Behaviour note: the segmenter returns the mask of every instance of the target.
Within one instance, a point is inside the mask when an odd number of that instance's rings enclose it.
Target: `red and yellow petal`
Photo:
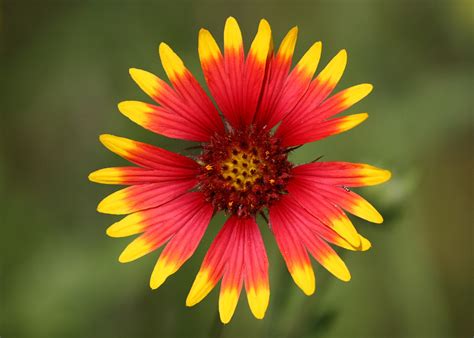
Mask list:
[[[337,234],[334,233],[330,235],[329,236],[321,234],[321,237],[325,239],[326,241],[330,243],[338,246],[345,249],[353,251],[365,251],[369,250],[372,246],[371,242],[366,238],[359,234],[360,240],[360,245],[357,247],[353,246]]]
[[[257,224],[253,218],[244,219],[245,225],[244,254],[244,263],[245,269],[244,282],[249,306],[253,314],[256,318],[261,319],[264,317],[269,301],[270,293],[268,271],[268,260],[262,237]]]
[[[257,112],[254,118],[254,122],[257,126],[264,127],[271,129],[272,126],[270,120],[274,119],[276,114],[275,111],[278,103],[285,94],[282,90],[286,80],[291,64],[297,38],[298,31],[297,27],[293,27],[284,38],[275,56],[270,59],[268,67],[266,81],[262,90],[262,95],[258,107]]]
[[[219,300],[219,308],[220,318],[223,323],[228,323],[232,317],[238,302],[242,287],[244,283],[250,308],[256,318],[263,318],[269,301],[268,262],[262,239],[257,224],[253,218],[240,218],[232,216],[227,221],[213,242],[200,268],[186,301],[187,306],[193,306],[202,300],[214,287],[220,278],[222,278]]]
[[[180,230],[175,233],[166,246],[160,256],[151,275],[150,286],[152,289],[156,289],[164,283],[169,276],[173,274],[192,256],[201,240],[213,214],[213,209],[212,205],[205,202],[201,194],[199,193],[201,205],[193,217],[182,226]]]
[[[374,87],[370,84],[365,83],[348,88],[336,94],[328,99],[319,107],[315,111],[311,113],[307,114],[307,121],[316,120],[320,120],[328,118],[338,114],[346,110],[364,98],[369,95],[373,88]]]
[[[288,111],[276,133],[276,135],[280,137],[294,130],[295,126],[300,126],[305,117],[318,108],[325,99],[330,95],[342,76],[347,62],[347,54],[345,50],[341,50],[328,64],[311,83],[308,89],[301,98],[293,109]]]
[[[205,257],[185,302],[187,306],[193,306],[201,301],[212,290],[223,275],[225,265],[228,258],[229,247],[235,242],[236,236],[236,228],[228,225],[230,221],[228,220],[216,237],[212,243]]]
[[[161,254],[150,279],[150,285],[153,289],[158,287],[172,274],[177,271],[194,252],[202,237],[213,214],[213,207],[205,201],[204,196],[200,193],[189,193],[162,206],[131,214],[108,228],[107,234],[113,237],[122,237],[139,233],[143,233],[129,244],[121,254],[119,258],[120,262],[125,263],[135,260],[155,250],[167,242],[169,242]]]
[[[343,281],[349,281],[351,278],[350,272],[345,264],[335,251],[324,241],[317,236],[312,236],[310,237],[306,237],[306,245],[312,256],[327,270],[332,274],[339,279]]]
[[[197,133],[206,135],[202,141],[208,141],[215,132],[221,132],[223,127],[218,116],[216,117],[217,112],[202,113],[202,109],[197,111],[178,93],[165,82],[153,74],[140,69],[132,68],[129,71],[132,78],[143,91],[160,104],[162,109],[168,113],[169,117],[176,115],[175,118],[193,124]],[[132,116],[129,112],[128,116]]]
[[[136,167],[116,167],[112,168],[105,168],[97,170],[88,175],[88,179],[93,182],[97,183],[106,184],[129,185],[147,183],[156,179],[155,172],[154,170]]]
[[[88,177],[90,181],[103,184],[126,185],[132,185],[162,182],[189,178],[191,179],[196,176],[196,172],[193,170],[185,171],[187,170],[174,170],[176,171],[168,170],[159,170],[137,167],[112,167],[110,168],[105,168],[94,171]]]
[[[270,25],[266,20],[262,19],[260,22],[257,33],[252,43],[245,62],[243,90],[243,104],[239,124],[246,126],[252,123],[257,107],[260,98],[266,72],[267,60],[271,52],[272,38]]]
[[[326,89],[328,93],[332,92],[332,91],[338,83],[342,76],[344,72],[347,62],[347,53],[344,49],[338,52],[338,53],[318,75],[315,81],[321,84],[321,87]]]
[[[150,183],[137,185],[133,185],[113,193],[102,200],[98,205],[97,210],[102,213],[121,215],[155,207],[172,200],[193,188],[197,183],[197,179],[187,179],[189,180],[168,181],[157,183]]]
[[[282,95],[277,104],[273,114],[270,119],[269,126],[272,127],[282,120],[286,115],[293,111],[299,112],[298,108],[301,104],[301,100],[305,98],[305,94],[307,91],[319,63],[322,47],[321,42],[316,42],[310,47],[297,64],[288,77],[282,91]],[[282,123],[287,123],[285,118]]]
[[[240,117],[239,113],[243,110],[243,87],[244,79],[243,79],[245,59],[242,35],[240,28],[235,18],[229,17],[226,21],[224,29],[224,67],[227,74],[229,102],[230,106],[230,110],[228,111],[223,110],[223,113],[232,125],[237,126],[240,121]]]
[[[224,56],[220,51],[219,47],[210,33],[206,30],[201,30],[199,36],[199,51],[200,59],[206,81],[221,111],[232,126],[237,127],[248,125],[252,122],[258,106],[267,70],[267,62],[272,52],[272,40],[270,26],[266,20],[261,20],[257,33],[250,47],[247,58],[244,53],[242,34],[235,18],[229,17],[226,21],[224,32]]]
[[[296,209],[304,208],[308,212],[320,222],[320,226],[325,226],[331,229],[351,245],[355,247],[360,247],[360,237],[351,221],[340,208],[333,204],[329,203],[326,200],[310,190],[291,181],[287,187],[289,194],[285,199],[285,203]],[[308,214],[306,217],[310,218]]]
[[[300,207],[291,203],[289,198],[290,194],[281,199],[278,203],[271,208],[270,213],[273,228],[277,225],[277,232],[286,229],[286,238],[291,234],[302,250],[308,250],[317,261],[330,272],[338,278],[344,281],[350,280],[350,274],[345,264],[334,251],[323,239],[317,230],[325,227],[315,227],[313,221],[312,216],[307,213]],[[285,256],[284,251],[295,251],[279,245],[283,255]]]
[[[159,53],[163,67],[170,81],[175,89],[180,95],[188,109],[192,111],[194,116],[212,136],[215,132],[220,133],[224,131],[224,126],[214,105],[195,78],[184,65],[183,61],[179,57],[167,44],[161,43],[159,47]]]
[[[158,207],[136,212],[127,216],[110,226],[107,230],[107,234],[111,237],[125,237],[144,232],[152,233],[155,238],[159,236],[164,239],[168,238],[171,233],[175,232],[175,227],[192,215],[200,208],[203,208],[203,198],[201,193],[187,193],[175,199]]]
[[[342,187],[335,186],[313,182],[307,180],[305,181],[300,181],[300,184],[306,185],[308,189],[310,189],[319,194],[324,198],[339,206],[350,213],[373,223],[383,223],[383,218],[377,210],[367,201],[359,195]],[[293,177],[293,182],[297,181],[299,177]]]
[[[144,128],[167,137],[200,142],[206,141],[209,139],[209,135],[201,129],[197,128],[184,118],[164,108],[138,101],[123,101],[117,106],[120,112],[131,120]]]
[[[270,209],[270,219],[274,235],[281,253],[286,263],[288,269],[294,281],[306,295],[310,295],[314,293],[316,287],[316,283],[313,269],[306,249],[300,238],[288,227],[288,223],[292,220],[287,219],[282,211],[279,207],[280,203],[279,203]]]
[[[199,57],[206,82],[213,97],[226,118],[232,117],[235,110],[233,107],[233,99],[230,82],[228,77],[228,73],[225,68],[224,58],[212,34],[207,29],[201,29],[199,33],[198,46]]]
[[[368,113],[361,113],[323,121],[317,121],[313,123],[307,122],[298,127],[295,127],[294,131],[287,133],[283,136],[280,136],[283,146],[288,147],[300,145],[312,142],[347,131],[357,126],[368,118]]]
[[[104,134],[100,136],[100,140],[106,148],[129,161],[142,167],[159,170],[163,170],[172,168],[177,172],[181,172],[181,170],[190,170],[194,173],[198,172],[199,166],[195,161],[187,157],[154,146],[129,139],[108,134]]]
[[[315,162],[298,166],[292,169],[292,173],[308,180],[338,186],[356,187],[376,185],[387,181],[390,179],[391,175],[390,171],[372,166],[367,164],[343,162]]]
[[[219,296],[219,312],[221,321],[225,324],[229,322],[235,311],[243,284],[244,264],[244,237],[243,230],[239,224],[236,223],[240,220],[236,220],[234,224],[236,234],[235,239],[230,243],[227,249],[228,251],[228,255],[222,280]]]

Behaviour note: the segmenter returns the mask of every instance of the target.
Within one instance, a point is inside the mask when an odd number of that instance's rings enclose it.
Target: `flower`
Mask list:
[[[381,223],[383,219],[373,206],[348,188],[378,184],[390,179],[390,172],[366,164],[316,161],[296,166],[289,162],[287,155],[297,147],[353,128],[367,118],[367,113],[334,117],[365,97],[373,89],[370,84],[355,85],[329,97],[342,75],[346,65],[347,53],[342,49],[313,80],[321,52],[321,42],[315,42],[290,71],[298,31],[296,27],[291,29],[274,53],[270,25],[262,19],[249,51],[245,56],[241,32],[236,20],[230,16],[225,23],[223,54],[209,31],[200,29],[198,51],[206,82],[218,109],[180,59],[166,43],[159,44],[159,56],[172,86],[147,71],[132,68],[129,75],[158,105],[135,101],[123,101],[118,106],[120,112],[144,128],[167,137],[199,142],[201,153],[196,157],[180,155],[154,146],[111,135],[101,135],[100,140],[108,149],[136,165],[129,167],[107,168],[90,173],[89,180],[99,183],[129,185],[102,200],[98,206],[98,212],[110,214],[130,214],[108,228],[106,233],[112,237],[124,237],[139,234],[119,256],[119,262],[130,262],[164,246],[150,278],[150,288],[156,289],[194,253],[213,215],[221,210],[230,216],[209,248],[187,298],[186,305],[193,306],[202,300],[220,280],[219,311],[222,323],[229,322],[234,312],[243,286],[252,312],[256,318],[263,318],[269,301],[268,259],[256,218],[260,214],[267,221],[294,281],[309,296],[315,291],[315,277],[308,253],[337,278],[348,282],[351,273],[330,244],[352,250],[367,250],[372,244],[356,231],[345,211],[374,223]]]

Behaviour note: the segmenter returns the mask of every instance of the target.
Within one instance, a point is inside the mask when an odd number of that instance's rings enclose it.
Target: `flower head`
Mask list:
[[[268,259],[256,218],[258,214],[269,216],[269,224],[291,275],[298,286],[309,296],[315,291],[315,278],[309,254],[340,280],[348,281],[351,273],[330,244],[352,250],[367,250],[371,243],[359,234],[345,212],[376,223],[382,223],[382,217],[371,204],[348,188],[378,184],[390,179],[390,172],[364,164],[341,162],[312,162],[295,167],[288,159],[288,154],[300,145],[343,132],[354,127],[367,118],[367,113],[334,117],[365,97],[373,88],[368,84],[357,85],[330,96],[342,75],[346,65],[347,53],[341,50],[318,75],[314,77],[321,53],[321,42],[314,43],[291,70],[291,64],[297,36],[297,27],[291,29],[275,52],[269,23],[262,19],[249,51],[245,55],[241,32],[236,20],[231,17],[225,22],[223,53],[208,30],[199,31],[199,56],[207,85],[216,103],[217,108],[179,57],[163,42],[159,48],[160,58],[171,85],[147,71],[132,68],[129,75],[157,104],[125,100],[119,104],[119,110],[133,121],[149,130],[168,137],[199,142],[201,151],[198,156],[184,156],[150,145],[111,135],[101,135],[100,140],[107,148],[131,162],[136,166],[101,169],[90,174],[90,180],[98,183],[128,185],[99,202],[98,212],[129,215],[106,229],[111,238],[138,235],[119,256],[120,262],[130,262],[165,245],[150,278],[150,288],[157,288],[193,254],[214,214],[221,211],[230,216],[210,246],[185,303],[191,306],[201,301],[221,279],[219,310],[223,323],[229,322],[235,310],[242,287],[246,290],[249,307],[256,318],[263,318],[269,301]]]

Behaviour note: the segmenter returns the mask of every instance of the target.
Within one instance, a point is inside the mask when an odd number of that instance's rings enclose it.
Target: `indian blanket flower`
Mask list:
[[[118,105],[119,111],[136,123],[151,131],[167,137],[198,142],[201,153],[196,156],[184,156],[151,145],[112,135],[101,135],[100,140],[108,149],[137,166],[100,169],[90,174],[90,180],[98,183],[128,185],[99,202],[98,211],[106,214],[129,215],[107,228],[107,234],[112,237],[139,235],[128,245],[119,257],[120,263],[133,261],[164,246],[151,275],[150,284],[152,289],[158,288],[192,256],[202,238],[213,215],[220,211],[229,216],[207,252],[186,300],[187,307],[199,303],[220,281],[219,310],[221,321],[227,324],[233,316],[241,291],[245,287],[249,307],[256,318],[263,318],[269,301],[268,259],[256,218],[260,214],[266,220],[295,283],[309,296],[315,292],[315,280],[310,255],[339,280],[348,281],[351,277],[346,266],[331,245],[361,252],[371,247],[370,242],[359,234],[346,214],[348,212],[370,222],[381,223],[383,219],[373,206],[349,188],[379,184],[390,179],[390,171],[359,163],[314,161],[301,165],[294,165],[288,159],[288,154],[301,145],[349,130],[368,118],[366,113],[334,117],[364,98],[372,89],[371,84],[360,84],[330,95],[343,74],[347,59],[346,50],[341,50],[315,78],[314,74],[319,62],[322,46],[320,42],[314,43],[297,63],[291,68],[298,28],[292,28],[274,52],[270,26],[266,20],[261,20],[254,39],[245,55],[241,31],[235,19],[230,16],[225,23],[223,53],[208,30],[201,29],[199,33],[198,52],[205,79],[216,106],[170,46],[162,42],[158,48],[161,61],[171,85],[147,71],[132,68],[129,75],[156,104],[125,100]]]

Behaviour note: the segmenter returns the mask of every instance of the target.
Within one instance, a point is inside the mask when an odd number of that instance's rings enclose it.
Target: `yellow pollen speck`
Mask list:
[[[275,182],[275,180],[273,179],[271,179],[269,180],[270,184],[274,184]]]
[[[205,169],[209,171],[213,170],[213,166],[208,164],[208,165],[205,166]]]

